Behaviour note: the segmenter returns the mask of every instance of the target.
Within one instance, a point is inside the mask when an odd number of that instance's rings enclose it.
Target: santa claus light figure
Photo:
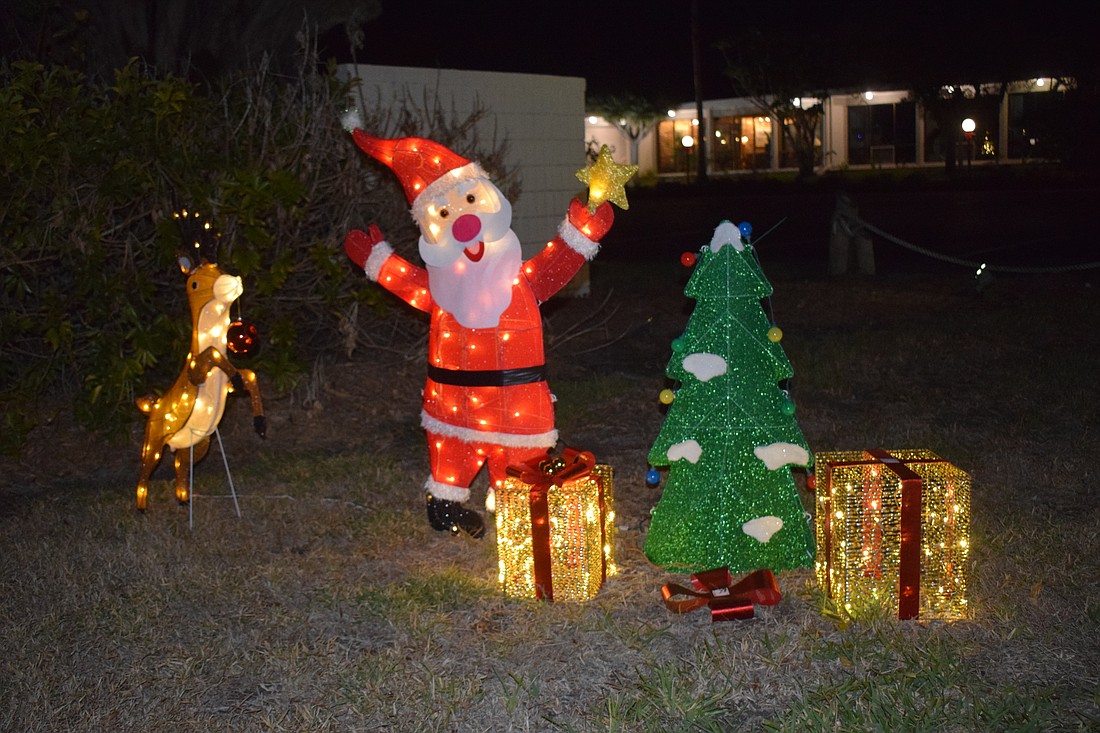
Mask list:
[[[478,163],[470,161],[434,141],[420,138],[379,139],[368,135],[353,121],[344,121],[359,148],[388,167],[399,177],[420,230],[419,253],[425,266],[417,266],[397,256],[376,225],[350,232],[344,241],[347,254],[369,277],[415,308],[430,314],[428,372],[423,394],[422,425],[427,435],[431,474],[425,483],[428,520],[433,529],[482,537],[485,531],[481,514],[464,506],[477,473],[487,464],[491,493],[506,477],[506,468],[543,454],[557,443],[552,397],[546,380],[540,304],[560,290],[598,250],[598,242],[612,226],[613,214],[608,201],[597,202],[593,183],[588,206],[574,198],[555,238],[533,257],[523,261],[520,241],[511,229],[512,207]]]

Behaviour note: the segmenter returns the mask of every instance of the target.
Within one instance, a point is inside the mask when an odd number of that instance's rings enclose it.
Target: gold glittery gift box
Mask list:
[[[613,556],[614,526],[613,493],[613,472],[611,466],[595,463],[591,453],[580,453],[566,449],[562,458],[547,458],[509,469],[509,476],[495,494],[499,580],[506,595],[514,598],[556,601],[582,601],[591,599],[598,593],[607,577],[615,572]]]
[[[898,618],[955,620],[967,617],[967,591],[970,515],[970,476],[927,449],[828,452],[815,454],[815,493],[816,577],[829,598],[841,609],[855,617],[883,607],[896,610]]]

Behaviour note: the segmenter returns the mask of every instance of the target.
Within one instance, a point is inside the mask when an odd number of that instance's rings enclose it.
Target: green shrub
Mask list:
[[[245,293],[234,309],[259,326],[263,347],[250,365],[279,393],[292,389],[317,357],[351,352],[365,340],[419,338],[422,324],[410,318],[406,331],[378,328],[391,301],[348,263],[341,244],[346,231],[377,221],[391,239],[416,239],[406,201],[391,174],[358,152],[339,122],[350,93],[331,67],[320,70],[307,58],[296,77],[277,77],[263,65],[203,87],[173,76],[158,76],[136,61],[117,71],[112,85],[97,85],[72,69],[18,61],[0,67],[0,276],[0,406],[4,410],[3,449],[16,450],[45,403],[70,405],[80,423],[96,430],[124,430],[140,417],[132,398],[168,387],[187,353],[191,326],[176,259],[179,237],[169,214],[182,205],[200,211],[222,231],[218,262],[244,279]],[[484,151],[475,136],[480,110],[465,118],[444,114],[438,101],[426,100],[422,107],[376,111],[363,122],[378,134],[415,134],[432,137],[464,154],[492,162],[502,160],[503,144]]]

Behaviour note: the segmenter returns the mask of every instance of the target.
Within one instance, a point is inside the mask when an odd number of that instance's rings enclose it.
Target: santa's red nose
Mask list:
[[[452,226],[452,233],[456,240],[460,242],[467,242],[472,240],[479,235],[481,228],[480,220],[477,216],[470,214],[464,214],[457,219]]]

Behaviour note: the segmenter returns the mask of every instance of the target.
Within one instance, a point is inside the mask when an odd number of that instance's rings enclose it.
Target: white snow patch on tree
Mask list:
[[[710,243],[710,247],[713,252],[718,252],[722,246],[730,245],[739,251],[744,251],[744,246],[741,242],[740,229],[728,220],[723,220],[715,230]]]
[[[701,458],[702,449],[699,443],[692,439],[684,441],[673,445],[667,450],[667,455],[670,461],[675,461],[683,458],[694,464]]]
[[[763,461],[769,470],[775,470],[785,465],[791,464],[805,466],[809,464],[810,460],[809,454],[803,447],[787,442],[778,442],[764,446],[758,446],[753,450],[756,457]]]
[[[704,382],[726,373],[728,366],[726,360],[719,355],[707,353],[694,353],[685,357],[683,361],[683,367],[700,381]]]
[[[770,515],[756,518],[744,523],[742,527],[743,532],[762,543],[767,543],[771,538],[775,534],[783,527],[783,522],[781,518]]]

